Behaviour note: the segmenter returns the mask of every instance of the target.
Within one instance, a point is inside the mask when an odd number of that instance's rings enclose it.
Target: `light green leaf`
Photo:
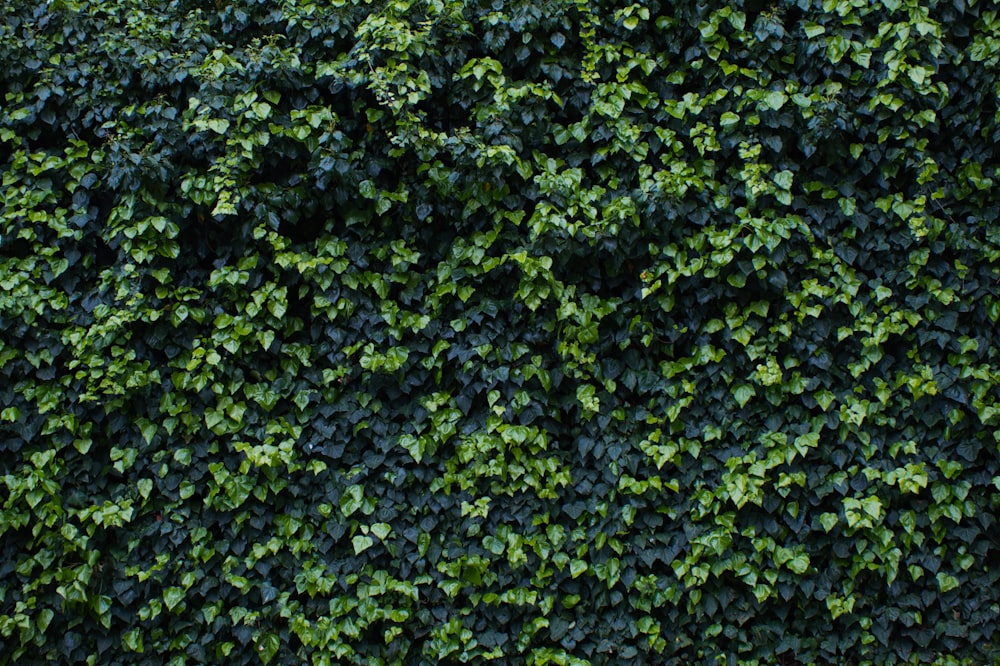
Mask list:
[[[818,432],[812,432],[797,436],[793,443],[794,448],[802,455],[805,455],[808,449],[816,447],[818,445],[820,436]]]
[[[783,190],[790,190],[793,182],[793,175],[791,171],[787,170],[783,170],[774,175],[774,182]]]
[[[224,134],[228,131],[230,124],[228,120],[221,118],[211,118],[206,122],[206,126],[213,131],[219,134]]]
[[[275,633],[267,633],[261,638],[257,644],[257,651],[262,663],[267,664],[271,662],[278,651],[280,647],[280,639]]]
[[[402,447],[406,450],[417,463],[421,462],[425,451],[425,444],[423,438],[414,436],[409,434],[405,434],[400,437],[399,442]]]
[[[224,419],[223,415],[220,411],[213,409],[206,409],[205,418],[206,425],[210,430],[214,430],[218,425],[222,423]]]
[[[340,507],[345,517],[348,517],[360,508],[363,501],[364,489],[362,485],[353,485],[348,487],[340,499]]]
[[[144,650],[143,641],[143,637],[139,629],[135,628],[123,634],[122,639],[123,647],[127,650],[134,652],[142,653]]]
[[[40,611],[36,622],[38,630],[44,633],[54,617],[54,611],[48,608],[46,608]]]
[[[271,113],[271,105],[265,102],[255,102],[252,106],[253,113],[260,119],[267,119]]]
[[[365,535],[356,535],[352,540],[352,542],[355,554],[359,554],[366,550],[374,544],[374,540],[370,537]]]
[[[955,577],[944,572],[938,572],[936,577],[941,593],[945,593],[960,586],[959,580]]]
[[[287,306],[283,299],[277,298],[273,298],[267,302],[268,311],[277,318],[282,318],[286,311]]]
[[[836,525],[839,519],[836,513],[826,512],[819,515],[819,520],[825,532],[829,533]]]
[[[264,330],[256,332],[256,337],[261,346],[264,350],[268,350],[271,346],[275,338],[275,333],[270,330]]]
[[[805,573],[809,569],[810,561],[808,555],[803,553],[796,556],[789,560],[787,563],[788,568],[795,573],[800,575]]]
[[[753,386],[746,384],[740,384],[734,388],[732,392],[740,407],[745,406],[750,399],[755,396],[756,392]]]
[[[780,110],[787,100],[787,96],[784,92],[777,90],[772,90],[767,93],[764,99],[768,107],[774,110]]]
[[[140,426],[141,433],[143,438],[147,444],[151,443],[154,436],[155,436],[157,429],[157,424],[150,422],[146,422]]]
[[[812,38],[816,37],[825,33],[825,27],[821,25],[814,22],[805,22],[804,29],[806,34],[808,38]]]
[[[737,124],[740,120],[740,116],[735,113],[726,111],[720,117],[720,125],[724,128],[728,128]]]
[[[870,48],[864,48],[853,51],[851,55],[852,60],[862,67],[866,69],[870,67],[872,52]]]
[[[164,590],[164,600],[168,610],[172,610],[176,607],[183,601],[185,594],[183,589],[179,587],[169,587]]]

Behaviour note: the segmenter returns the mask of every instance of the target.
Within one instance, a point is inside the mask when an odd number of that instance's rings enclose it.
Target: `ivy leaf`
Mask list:
[[[756,392],[753,386],[748,384],[738,384],[733,390],[733,395],[740,407],[744,407],[749,402],[751,398],[755,396]]]
[[[359,485],[353,485],[348,487],[340,499],[340,507],[345,517],[348,517],[360,508],[363,502],[364,490],[363,486]]]
[[[816,37],[825,33],[826,30],[825,27],[814,22],[806,22],[804,25],[804,30],[807,37],[811,39]]]
[[[270,632],[263,635],[257,642],[257,653],[263,663],[268,664],[274,659],[280,647],[280,638],[275,634]]]
[[[172,611],[176,607],[182,602],[185,596],[185,593],[183,589],[178,587],[169,587],[164,590],[163,598],[167,609]]]
[[[810,564],[810,559],[805,553],[794,556],[786,564],[787,566],[794,574],[801,575],[808,571]]]
[[[837,524],[839,520],[837,514],[829,512],[825,512],[819,516],[819,520],[825,532],[829,533]]]
[[[374,540],[370,537],[365,535],[357,535],[352,538],[352,542],[355,555],[359,554],[369,548],[374,544]]]
[[[228,120],[221,118],[212,118],[206,121],[206,126],[215,133],[222,135],[226,134],[229,128],[230,124]]]
[[[944,572],[938,572],[936,575],[938,586],[941,593],[946,593],[959,587],[960,583],[957,578]]]
[[[787,95],[782,91],[776,90],[771,90],[766,95],[764,99],[769,108],[776,111],[781,109],[787,101],[788,99]]]

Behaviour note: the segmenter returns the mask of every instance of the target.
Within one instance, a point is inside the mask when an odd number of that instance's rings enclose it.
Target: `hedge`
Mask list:
[[[0,32],[0,663],[177,664],[811,664],[996,663],[1000,656],[1000,343],[1000,195],[1000,14],[985,0],[758,0],[613,3],[597,0],[164,0],[8,0]]]

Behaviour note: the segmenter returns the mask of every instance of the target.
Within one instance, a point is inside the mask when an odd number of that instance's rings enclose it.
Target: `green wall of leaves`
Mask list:
[[[287,664],[800,664],[987,663],[1000,651],[1000,454],[1000,197],[998,190],[1000,15],[984,0],[753,0],[619,4],[594,0],[216,0],[7,0],[0,41],[0,663]]]

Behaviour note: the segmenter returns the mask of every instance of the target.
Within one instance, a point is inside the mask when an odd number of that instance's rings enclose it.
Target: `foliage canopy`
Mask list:
[[[194,1],[10,0],[0,34],[0,663],[531,663],[890,663],[998,657],[1000,408],[998,161],[1000,18],[991,3],[972,0],[838,0],[612,3],[595,0]]]

